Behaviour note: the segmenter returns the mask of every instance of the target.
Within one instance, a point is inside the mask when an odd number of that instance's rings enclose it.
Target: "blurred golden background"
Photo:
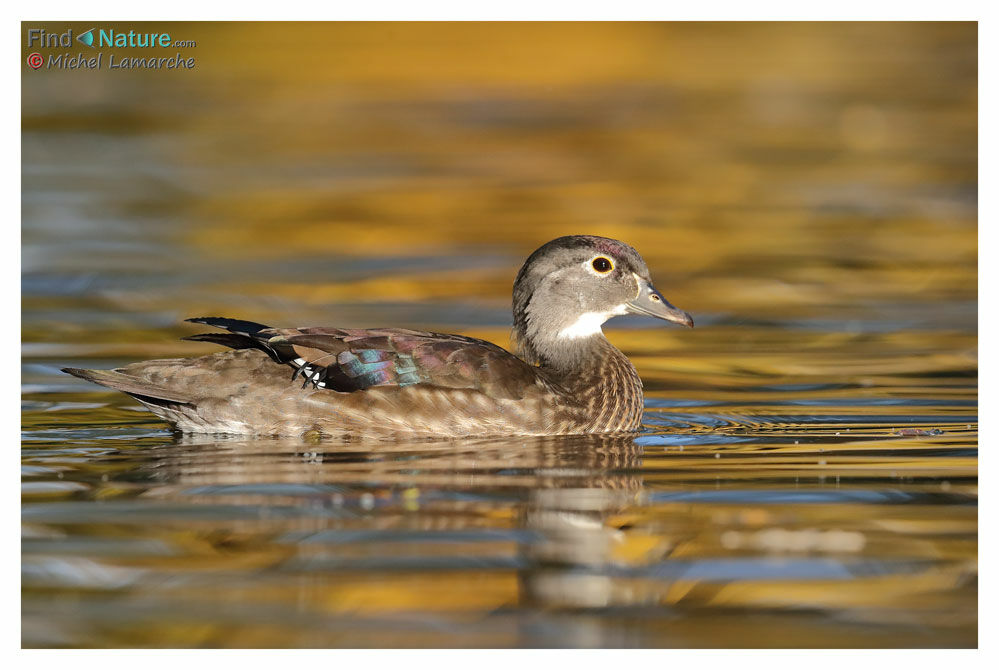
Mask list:
[[[882,301],[908,305],[976,301],[977,98],[976,25],[964,23],[485,23],[227,24],[149,25],[198,46],[179,50],[198,59],[195,71],[28,71],[23,78],[25,271],[107,270],[116,265],[140,274],[188,275],[178,316],[218,307],[218,290],[262,318],[268,313],[260,298],[277,297],[281,319],[302,318],[299,307],[341,302],[482,301],[499,309],[508,304],[511,279],[528,252],[557,235],[585,232],[620,238],[639,248],[673,301],[694,312],[774,318],[848,312],[872,317]],[[167,287],[142,286],[142,300],[155,300]],[[352,260],[375,257],[383,261],[367,272]],[[355,315],[324,310],[327,319],[356,321]]]

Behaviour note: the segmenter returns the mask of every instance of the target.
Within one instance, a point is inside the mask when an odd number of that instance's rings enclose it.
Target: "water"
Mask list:
[[[26,72],[23,77],[22,371],[22,644],[29,646],[856,647],[977,646],[977,46],[973,24],[285,25],[174,25],[175,37],[198,41],[194,73]],[[195,355],[214,348],[176,339],[197,331],[181,319],[218,313],[280,325],[403,326],[465,333],[507,344],[511,280],[527,254],[546,240],[569,233],[603,234],[630,242],[646,257],[660,290],[698,322],[692,332],[627,316],[605,329],[637,366],[647,388],[645,427],[637,437],[345,443],[176,437],[133,400],[58,373],[60,367],[111,367],[142,358]]]

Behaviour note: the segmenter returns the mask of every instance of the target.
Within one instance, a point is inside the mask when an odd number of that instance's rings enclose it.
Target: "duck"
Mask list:
[[[141,361],[111,370],[63,368],[64,372],[129,395],[181,433],[354,438],[512,436],[545,436],[629,433],[640,430],[644,405],[643,384],[632,362],[604,336],[602,325],[617,315],[638,314],[693,328],[693,317],[673,305],[655,288],[645,261],[633,247],[615,239],[589,235],[572,235],[556,238],[534,251],[520,268],[513,286],[513,352],[485,340],[465,336],[396,328],[357,329],[333,327],[276,328],[236,318],[198,317],[186,321],[218,329],[182,339],[222,345],[228,349],[200,357]]]

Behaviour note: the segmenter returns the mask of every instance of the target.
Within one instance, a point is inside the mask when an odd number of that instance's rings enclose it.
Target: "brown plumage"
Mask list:
[[[601,334],[600,323],[619,313],[636,312],[692,326],[689,315],[671,306],[652,286],[645,263],[631,247],[608,238],[573,236],[554,240],[533,253],[519,273],[514,288],[514,334],[521,358],[489,342],[462,336],[399,329],[271,328],[251,322],[211,317],[190,320],[228,331],[196,335],[186,339],[222,344],[232,350],[198,358],[145,361],[108,371],[65,368],[66,372],[130,394],[183,432],[390,437],[395,436],[548,435],[627,432],[639,429],[643,406],[642,384],[632,364]]]

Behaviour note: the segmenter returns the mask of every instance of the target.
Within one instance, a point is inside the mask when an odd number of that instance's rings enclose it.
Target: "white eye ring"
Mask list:
[[[614,270],[615,265],[612,259],[605,255],[598,255],[587,261],[584,266],[590,273],[600,277],[604,277],[610,274]]]

